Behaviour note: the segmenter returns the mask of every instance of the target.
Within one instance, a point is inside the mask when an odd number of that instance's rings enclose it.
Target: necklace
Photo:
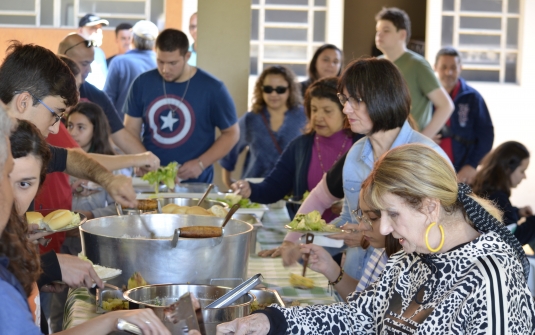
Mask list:
[[[315,140],[317,149],[318,157],[321,169],[323,173],[326,173],[327,172],[324,167],[322,160],[321,152],[319,142],[319,138],[317,134],[315,136]],[[344,151],[347,141],[350,138],[346,136],[337,157],[333,163],[334,164],[340,158]]]
[[[175,114],[177,110],[178,109],[173,109],[171,105],[169,104],[169,100],[166,91],[165,78],[164,80],[162,76],[162,81],[164,94],[167,104],[167,105],[172,113]],[[189,86],[189,85],[191,78],[190,74],[191,72],[191,67],[189,72],[188,70],[188,79],[186,83],[186,87],[184,92],[181,98],[180,102],[183,103],[183,101],[187,93]]]
[[[381,261],[381,259],[383,255],[385,252],[385,250],[383,250],[383,251],[380,255],[373,269],[370,274],[370,275],[367,280],[367,282],[365,286],[365,288],[369,286],[371,279],[374,273],[377,268],[378,265]]]

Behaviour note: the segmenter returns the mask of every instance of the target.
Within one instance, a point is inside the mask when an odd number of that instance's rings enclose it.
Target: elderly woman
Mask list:
[[[379,228],[382,234],[391,234],[400,241],[403,250],[392,256],[379,280],[361,292],[349,297],[349,302],[323,306],[297,307],[288,308],[270,307],[265,311],[218,326],[218,334],[227,334],[231,332],[253,334],[327,333],[348,334],[487,334],[491,332],[517,334],[532,334],[535,330],[535,304],[526,283],[530,266],[519,243],[499,221],[500,213],[491,203],[474,195],[466,184],[457,184],[455,172],[449,163],[428,146],[411,144],[398,147],[386,153],[376,164],[369,177],[364,181],[362,189],[364,201],[380,213]],[[368,212],[360,214],[360,220],[367,220]]]

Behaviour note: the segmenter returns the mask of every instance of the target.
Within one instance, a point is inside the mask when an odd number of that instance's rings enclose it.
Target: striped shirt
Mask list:
[[[357,292],[363,291],[367,286],[376,281],[384,269],[385,266],[388,261],[388,256],[387,256],[384,248],[378,248],[373,251],[365,267],[363,276],[360,278],[359,283],[356,288]]]

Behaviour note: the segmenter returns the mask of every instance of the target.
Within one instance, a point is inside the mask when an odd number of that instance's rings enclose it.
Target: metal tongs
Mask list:
[[[256,286],[261,283],[263,278],[261,274],[259,273],[248,279],[224,295],[208,305],[204,308],[221,308],[228,307],[238,299],[244,295],[249,291]]]

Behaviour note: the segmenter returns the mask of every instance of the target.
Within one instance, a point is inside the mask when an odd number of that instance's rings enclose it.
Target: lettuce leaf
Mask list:
[[[148,181],[150,185],[154,187],[155,194],[159,192],[159,187],[160,183],[164,183],[167,186],[168,190],[173,190],[175,187],[175,181],[177,173],[178,167],[178,162],[170,162],[167,166],[158,168],[158,170],[149,172],[145,174],[142,178],[142,180]]]

